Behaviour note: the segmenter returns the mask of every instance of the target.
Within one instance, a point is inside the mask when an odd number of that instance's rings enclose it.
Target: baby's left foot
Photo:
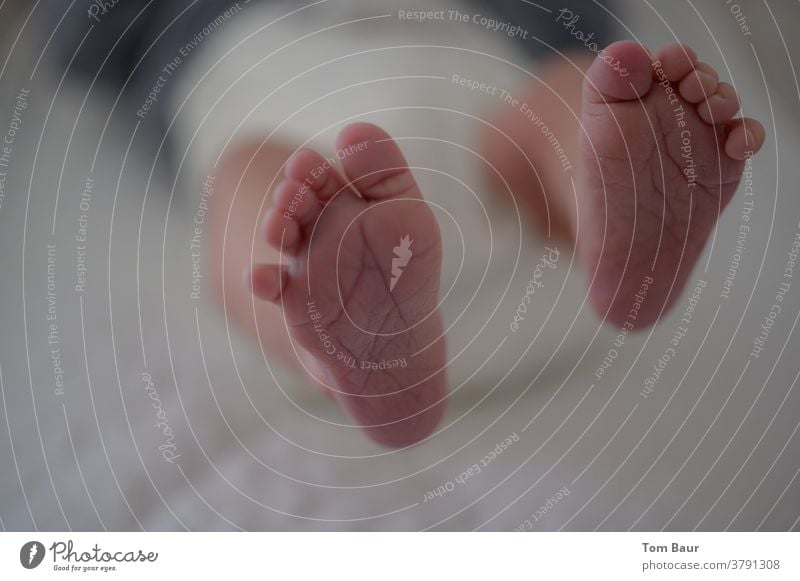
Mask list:
[[[442,417],[446,394],[444,337],[438,306],[438,295],[442,249],[438,225],[396,143],[380,127],[356,122],[342,131],[337,142],[344,175],[318,153],[302,149],[286,163],[286,179],[274,190],[275,205],[265,219],[265,237],[272,246],[285,252],[286,268],[275,264],[256,265],[252,273],[252,289],[258,297],[280,304],[297,351],[314,378],[331,389],[336,398],[375,441],[394,447],[411,445],[430,435]]]
[[[737,189],[747,157],[760,148],[766,135],[760,123],[751,119],[733,119],[740,106],[734,87],[719,81],[716,70],[698,60],[692,50],[677,44],[666,45],[652,57],[642,45],[624,41],[608,46],[587,71],[583,93],[577,235],[578,249],[591,278],[590,297],[597,311],[615,325],[624,325],[642,283],[648,284],[647,297],[637,314],[636,327],[652,324],[681,291],[720,214]]]

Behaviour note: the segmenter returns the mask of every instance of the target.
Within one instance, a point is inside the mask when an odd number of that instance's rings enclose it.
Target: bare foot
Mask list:
[[[731,85],[719,82],[715,69],[697,60],[694,51],[677,43],[663,46],[653,58],[640,44],[626,41],[610,44],[588,69],[583,90],[577,241],[578,251],[594,280],[589,291],[593,306],[612,323],[622,326],[642,283],[652,279],[636,322],[636,327],[654,323],[663,307],[668,307],[680,293],[721,212],[737,189],[746,158],[761,147],[766,133],[759,122],[749,119],[733,118],[739,108],[738,96]]]
[[[342,130],[336,143],[347,180],[325,158],[310,150],[301,150],[286,163],[284,180],[274,191],[274,205],[265,219],[264,233],[269,244],[284,251],[288,265],[255,265],[250,278],[255,295],[281,305],[291,336],[311,374],[334,392],[335,397],[375,441],[391,446],[408,446],[430,435],[442,416],[446,393],[444,341],[440,316],[437,309],[442,249],[438,225],[395,142],[377,126],[358,122]]]

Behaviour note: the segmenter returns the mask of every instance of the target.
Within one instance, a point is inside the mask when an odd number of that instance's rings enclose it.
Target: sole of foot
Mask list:
[[[574,227],[578,253],[588,270],[590,299],[596,311],[614,325],[644,327],[654,323],[680,294],[721,213],[736,192],[747,158],[759,150],[765,139],[764,126],[752,119],[734,118],[741,104],[732,85],[719,81],[719,74],[708,64],[698,61],[695,51],[681,44],[667,44],[654,55],[637,43],[622,41],[608,46],[589,68],[584,81],[581,117],[578,213]],[[636,305],[637,295],[647,297]]]
[[[249,278],[255,296],[280,306],[300,360],[314,379],[324,385],[371,438],[385,446],[400,447],[415,444],[430,435],[441,420],[446,397],[445,346],[438,303],[442,248],[438,225],[396,143],[380,127],[358,122],[343,129],[337,140],[337,159],[327,159],[313,150],[300,150],[286,162],[284,179],[273,191],[273,206],[265,215],[263,233],[267,243],[283,252],[286,264],[254,265]]]

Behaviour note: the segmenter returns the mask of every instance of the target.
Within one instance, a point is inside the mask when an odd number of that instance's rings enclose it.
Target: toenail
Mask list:
[[[718,81],[718,74],[715,68],[708,64],[703,62],[699,62],[695,64],[695,70],[708,75]]]
[[[703,85],[707,84],[706,83],[705,81],[713,82],[716,81],[715,77],[705,72],[701,71],[697,71],[697,75]]]
[[[745,127],[745,143],[748,148],[752,150],[756,144],[756,137],[751,129]]]
[[[736,100],[738,103],[738,95],[733,87],[725,83],[721,83],[717,91],[719,96],[725,100]]]

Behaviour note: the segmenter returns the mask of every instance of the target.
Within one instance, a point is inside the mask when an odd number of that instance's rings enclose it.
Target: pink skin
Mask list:
[[[325,160],[315,152],[302,149],[285,163],[285,180],[274,190],[274,206],[265,217],[263,231],[267,243],[284,253],[288,265],[262,264],[254,266],[250,275],[253,292],[260,298],[280,305],[300,359],[312,377],[327,387],[362,428],[377,442],[394,447],[411,445],[427,437],[441,420],[446,394],[444,341],[441,320],[437,310],[441,257],[441,240],[436,220],[428,208],[398,147],[383,130],[364,122],[345,127],[337,141],[337,149],[350,152],[342,161],[344,176],[334,168],[325,168]],[[394,246],[407,234],[413,241],[413,255],[393,290],[389,291]],[[309,297],[313,300],[317,319],[309,314]],[[330,341],[320,341],[319,328],[323,328]],[[371,366],[406,361],[385,369]],[[361,151],[353,147],[366,143]]]
[[[442,415],[445,395],[445,355],[441,319],[436,311],[441,255],[439,229],[395,143],[380,128],[359,122],[344,129],[336,142],[339,150],[365,141],[369,147],[342,160],[343,174],[332,168],[316,173],[325,160],[313,150],[298,151],[285,164],[285,180],[274,190],[273,207],[264,218],[263,236],[270,246],[283,251],[288,265],[260,264],[253,266],[248,282],[257,297],[281,305],[297,355],[312,377],[324,385],[374,440],[389,446],[405,446],[421,441],[434,430]],[[761,148],[766,132],[756,120],[733,118],[740,106],[737,93],[689,48],[674,43],[661,48],[653,58],[640,44],[618,41],[602,53],[629,73],[623,77],[599,57],[589,68],[583,84],[578,172],[578,208],[569,202],[570,191],[553,180],[555,210],[562,215],[591,278],[590,299],[596,311],[614,325],[623,326],[643,280],[653,277],[634,327],[650,326],[680,293],[718,217],[737,189],[746,157]],[[407,358],[408,367],[380,371],[349,368],[324,350],[308,314],[309,288],[325,330],[339,351],[367,361]],[[406,234],[414,241],[414,253],[394,291],[389,291],[393,249]],[[690,189],[681,155],[682,131],[689,131],[696,181]],[[670,102],[661,81],[668,81],[677,101]],[[679,126],[673,109],[683,106],[683,126]],[[659,79],[653,61],[660,61],[663,76]],[[560,167],[545,174],[559,175]]]
[[[577,250],[593,281],[589,288],[591,302],[599,314],[618,327],[625,324],[636,294],[648,276],[653,279],[635,323],[636,328],[652,325],[680,293],[721,212],[736,191],[748,152],[757,152],[764,142],[765,132],[760,123],[751,119],[732,118],[740,108],[737,94],[729,84],[719,82],[717,73],[709,65],[697,61],[694,51],[676,43],[662,47],[653,58],[640,44],[625,41],[612,44],[603,51],[629,72],[627,76],[620,75],[599,58],[587,70],[583,91],[581,146],[581,175],[578,210]],[[687,167],[681,148],[689,136],[696,181],[693,188],[683,171]],[[672,103],[661,83],[666,77],[675,93]],[[681,126],[673,110],[680,105],[684,111]],[[661,79],[653,61],[661,62]]]

